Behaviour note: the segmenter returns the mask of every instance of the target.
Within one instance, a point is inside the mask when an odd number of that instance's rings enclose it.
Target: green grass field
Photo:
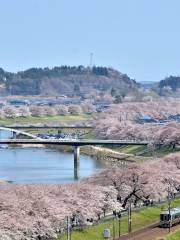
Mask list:
[[[165,147],[159,150],[156,150],[155,154],[159,157],[162,157],[171,153],[175,153],[180,151],[180,148],[174,148],[174,149],[171,147]]]
[[[164,147],[161,149],[153,151],[155,152],[149,151],[148,150],[146,154],[147,147],[145,146],[135,145],[137,146],[126,146],[119,148],[118,147],[112,148],[115,150],[123,153],[132,154],[138,155],[139,153],[143,153],[142,156],[147,157],[151,157],[149,156],[156,155],[162,157],[168,154],[173,153],[180,151],[180,148],[176,148],[174,149],[171,147]],[[144,154],[143,152],[144,150]]]
[[[159,221],[159,215],[162,209],[166,209],[168,205],[164,204],[158,207],[151,207],[138,211],[132,213],[132,231],[142,228],[151,224]],[[75,240],[102,240],[103,238],[103,234],[102,236],[103,231],[105,228],[109,228],[112,235],[113,224],[113,220],[107,220],[103,222],[103,223],[89,227],[81,231],[74,231],[72,234],[72,239]],[[121,220],[121,233],[124,234],[128,232],[127,215],[124,215]],[[180,199],[177,199],[172,202],[172,207],[175,207],[180,206]],[[115,220],[115,229],[116,235],[118,238],[118,220]],[[58,238],[58,240],[66,240],[66,235],[63,236]],[[164,239],[167,240],[175,240],[172,238],[168,239]]]
[[[137,154],[141,153],[147,149],[147,148],[148,147],[139,145],[135,146],[133,146],[127,145],[129,146],[116,147],[118,146],[114,147],[113,146],[109,147],[105,146],[107,148],[111,149],[120,153],[128,154],[132,154],[135,156],[130,156],[126,158],[127,162],[129,159],[129,161],[133,161],[137,163],[142,163],[146,161],[150,157],[146,157],[142,154],[143,155],[139,155]]]
[[[164,238],[164,240],[180,240],[180,231],[176,231],[178,232],[171,234]]]
[[[4,125],[21,124],[38,124],[36,123],[46,124],[57,123],[55,124],[62,123],[73,123],[83,121],[91,120],[93,117],[93,115],[87,114],[83,114],[79,115],[75,115],[59,116],[52,116],[34,117],[18,117],[13,119],[13,118],[0,119],[0,125]]]
[[[125,146],[121,148],[120,147],[118,151],[129,154],[137,154],[145,150],[146,150],[147,147],[145,146],[138,145],[134,146]]]

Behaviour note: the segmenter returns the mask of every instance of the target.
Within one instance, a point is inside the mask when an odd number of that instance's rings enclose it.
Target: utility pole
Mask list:
[[[115,240],[115,216],[113,216],[113,240]]]
[[[129,201],[128,212],[128,233],[131,233],[132,229],[132,213],[131,204],[131,200]]]
[[[70,240],[70,219],[71,218],[67,217],[67,240]]]
[[[170,191],[170,187],[168,187],[168,205],[169,219],[169,234],[171,231],[171,202]]]
[[[121,235],[121,213],[120,210],[118,214],[119,228],[119,239]]]
[[[77,180],[79,179],[80,163],[80,147],[78,146],[74,146],[74,179]]]
[[[69,232],[70,230],[70,240],[72,239],[72,218],[70,218],[70,225],[69,230],[70,228]]]

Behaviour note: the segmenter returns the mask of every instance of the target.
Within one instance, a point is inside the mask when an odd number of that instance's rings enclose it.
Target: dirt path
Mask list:
[[[106,152],[107,153],[111,153],[116,155],[120,157],[128,157],[135,156],[133,154],[129,154],[123,153],[116,151],[106,148],[100,147],[92,146],[92,148],[98,151]]]
[[[154,227],[152,226],[150,227],[136,231],[137,232],[132,233],[127,236],[123,236],[119,239],[122,240],[160,240],[160,239],[168,234],[168,228],[161,228],[154,226]],[[180,230],[180,225],[176,225],[178,226],[174,226],[171,230],[171,232],[173,232],[177,230]]]

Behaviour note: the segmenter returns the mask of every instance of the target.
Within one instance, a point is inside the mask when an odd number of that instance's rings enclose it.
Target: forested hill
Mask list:
[[[8,94],[17,95],[55,95],[60,94],[73,95],[71,94],[80,95],[90,92],[94,90],[103,91],[110,91],[112,88],[119,89],[123,92],[129,92],[134,91],[137,87],[136,82],[128,77],[127,75],[115,70],[111,68],[101,67],[93,67],[91,70],[89,67],[79,66],[60,66],[62,67],[46,68],[33,68],[23,71],[17,73],[13,73],[7,72],[0,68],[0,81],[1,85],[4,85]]]
[[[178,76],[172,76],[168,77],[160,81],[159,86],[161,88],[167,87],[171,88],[172,91],[176,91],[180,89],[180,77]]]

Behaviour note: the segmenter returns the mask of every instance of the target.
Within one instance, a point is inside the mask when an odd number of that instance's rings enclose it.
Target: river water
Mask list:
[[[0,148],[0,179],[11,181],[14,183],[23,184],[46,183],[50,184],[59,183],[67,183],[74,182],[74,165],[73,154],[69,153],[62,153],[52,149],[42,148],[14,148],[8,147],[10,148]],[[80,178],[88,176],[98,171],[103,168],[102,164],[97,161],[89,156],[81,155],[80,160]],[[7,138],[7,133],[2,133],[1,131],[0,139]]]

